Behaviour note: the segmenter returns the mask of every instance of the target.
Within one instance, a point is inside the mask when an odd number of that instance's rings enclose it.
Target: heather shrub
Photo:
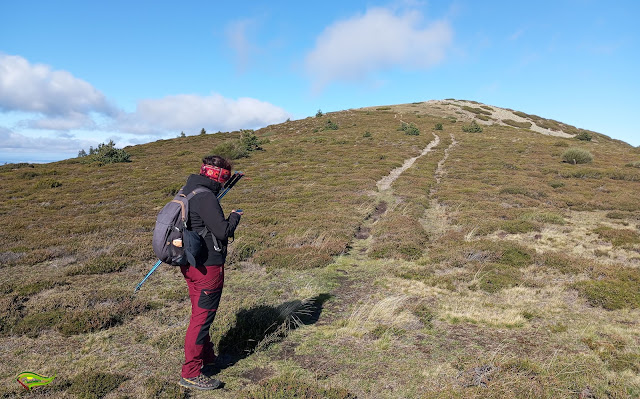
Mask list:
[[[465,132],[475,133],[476,132],[482,132],[483,130],[483,128],[478,124],[474,121],[473,121],[468,125],[463,125],[462,127],[462,131]]]
[[[124,162],[130,162],[130,155],[123,149],[119,149],[115,148],[116,143],[111,140],[107,144],[103,143],[99,144],[97,148],[90,147],[88,155],[83,149],[79,153],[79,157],[84,158],[85,162],[91,163],[95,162],[101,165]]]
[[[588,163],[592,162],[593,158],[592,154],[588,151],[578,148],[570,148],[563,153],[562,156],[564,162],[574,164],[581,164]]]
[[[591,141],[592,137],[592,135],[585,131],[583,131],[576,135],[575,138],[582,141]]]

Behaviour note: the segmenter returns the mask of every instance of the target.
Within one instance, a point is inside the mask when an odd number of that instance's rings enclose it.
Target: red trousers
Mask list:
[[[214,362],[215,356],[209,333],[209,329],[214,319],[220,301],[224,280],[224,269],[223,265],[192,267],[182,265],[181,270],[187,283],[192,307],[190,322],[185,337],[185,362],[182,367],[182,378],[192,378],[198,376],[201,372],[202,364],[209,364]]]

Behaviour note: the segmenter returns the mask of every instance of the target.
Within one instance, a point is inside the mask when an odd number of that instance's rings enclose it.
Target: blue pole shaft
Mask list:
[[[153,267],[144,278],[136,287],[134,291],[135,294],[139,289],[140,289],[142,285],[150,276],[162,262],[161,260],[158,260]]]

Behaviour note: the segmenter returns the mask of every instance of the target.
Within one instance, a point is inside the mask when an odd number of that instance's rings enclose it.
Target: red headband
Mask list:
[[[217,182],[222,183],[226,182],[230,176],[230,171],[216,166],[204,164],[201,167],[200,174],[209,178]]]

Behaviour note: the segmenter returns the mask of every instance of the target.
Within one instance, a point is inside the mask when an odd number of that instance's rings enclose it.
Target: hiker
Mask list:
[[[200,173],[189,175],[183,192],[188,193],[199,187],[203,187],[209,190],[195,195],[189,202],[189,229],[198,232],[205,231],[206,250],[194,265],[181,266],[181,271],[187,283],[192,307],[190,322],[185,337],[185,361],[182,367],[180,385],[185,387],[206,390],[219,388],[222,382],[209,376],[216,358],[210,338],[209,331],[219,305],[224,279],[224,265],[227,252],[228,237],[232,237],[243,213],[241,210],[233,210],[226,219],[217,197],[224,184],[231,176],[231,163],[220,156],[208,156],[203,158]]]

